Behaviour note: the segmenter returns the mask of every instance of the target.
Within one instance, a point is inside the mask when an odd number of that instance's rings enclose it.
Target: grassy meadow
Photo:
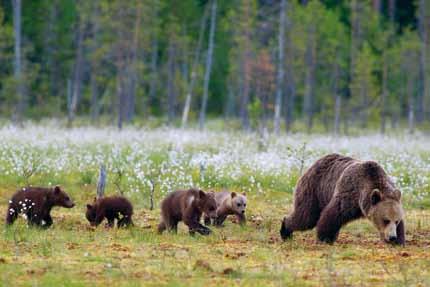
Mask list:
[[[120,132],[113,128],[95,128],[85,127],[65,129],[54,124],[38,125],[27,124],[24,128],[0,127],[0,214],[6,214],[8,200],[17,188],[26,185],[61,185],[75,201],[76,207],[72,209],[55,208],[51,213],[55,224],[48,230],[29,228],[21,217],[13,226],[1,228],[0,245],[0,286],[278,286],[430,286],[430,138],[424,135],[399,134],[388,137],[369,135],[336,138],[326,135],[307,135],[299,134],[277,137],[229,131],[207,132],[163,128],[153,129],[127,128]],[[329,152],[337,152],[363,159],[373,159],[379,161],[403,192],[403,200],[406,211],[407,245],[403,248],[382,244],[374,228],[366,219],[353,222],[341,230],[339,239],[333,246],[316,242],[315,230],[295,233],[293,240],[282,242],[279,236],[280,220],[291,210],[294,187],[300,174],[317,158]],[[213,228],[213,235],[190,237],[182,223],[178,234],[156,234],[161,199],[170,191],[192,186],[216,190],[227,188],[232,191],[246,192],[248,197],[247,226],[241,227],[229,218],[223,228]],[[103,224],[96,228],[90,227],[84,216],[85,206],[95,195],[98,172],[100,164],[106,165],[108,172],[106,194],[124,194],[133,202],[135,210],[134,220],[135,226],[128,229],[106,229]],[[151,210],[151,196],[155,205]]]

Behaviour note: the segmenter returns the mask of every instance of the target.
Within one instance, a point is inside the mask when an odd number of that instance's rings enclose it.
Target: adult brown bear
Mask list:
[[[314,163],[299,180],[295,192],[294,211],[283,220],[280,232],[281,236],[284,240],[292,236],[293,231],[311,229],[316,226],[318,239],[323,242],[332,243],[336,240],[340,229],[343,225],[351,221],[365,216],[375,225],[379,232],[382,240],[391,243],[405,245],[404,213],[401,201],[401,193],[394,185],[382,167],[374,161],[361,161],[337,154],[329,154]]]

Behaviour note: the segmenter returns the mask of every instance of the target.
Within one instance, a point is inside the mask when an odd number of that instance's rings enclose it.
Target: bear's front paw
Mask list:
[[[335,242],[336,238],[337,237],[330,236],[328,235],[318,234],[318,240],[323,243],[332,244]]]
[[[198,231],[201,235],[209,235],[212,231],[208,228],[199,228]]]

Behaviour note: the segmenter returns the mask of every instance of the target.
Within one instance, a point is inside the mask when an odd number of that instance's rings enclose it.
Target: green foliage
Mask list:
[[[0,99],[2,115],[11,117],[17,106],[16,87],[23,82],[27,96],[25,116],[29,118],[60,117],[67,112],[67,85],[75,77],[79,31],[83,32],[83,69],[80,81],[81,91],[77,111],[78,115],[87,115],[95,108],[113,121],[118,111],[120,89],[126,89],[134,105],[129,112],[147,118],[152,115],[162,117],[166,113],[168,78],[173,86],[175,116],[181,115],[191,78],[191,70],[199,36],[199,25],[211,1],[173,1],[157,0],[109,1],[105,0],[85,1],[60,0],[54,1],[23,1],[22,22],[23,78],[15,79],[13,73],[14,49],[12,5],[0,1]],[[287,94],[291,93],[293,117],[298,118],[302,115],[308,68],[306,53],[311,42],[315,47],[315,73],[312,94],[311,110],[315,118],[326,126],[334,117],[335,93],[340,94],[343,103],[341,113],[343,118],[359,116],[369,122],[378,123],[381,106],[378,99],[382,92],[382,78],[384,63],[388,64],[386,109],[389,117],[400,119],[407,117],[406,74],[414,76],[413,95],[418,98],[423,92],[423,81],[428,81],[430,74],[428,67],[424,72],[418,70],[423,42],[415,23],[426,8],[397,2],[396,18],[392,22],[387,16],[386,7],[377,12],[370,1],[351,1],[311,0],[305,5],[299,1],[287,1],[286,21],[285,68],[286,72],[283,103],[287,101]],[[219,1],[214,57],[210,83],[208,113],[215,115],[225,114],[242,116],[259,96],[255,76],[259,63],[258,58],[262,51],[267,52],[271,67],[277,68],[279,6],[270,5],[269,1]],[[189,117],[194,120],[201,100],[209,21],[206,17],[204,39],[196,70],[197,78]],[[273,115],[274,92],[270,90],[266,110],[268,117]],[[173,66],[169,66],[169,46],[174,48]],[[276,68],[269,76],[271,82],[276,83]],[[406,62],[413,62],[415,66],[405,69]],[[365,115],[361,112],[365,105],[369,105]],[[167,76],[169,69],[174,69],[174,75]],[[430,27],[426,19],[422,27]],[[150,91],[154,86],[155,94],[151,96]],[[281,110],[285,114],[286,105]]]

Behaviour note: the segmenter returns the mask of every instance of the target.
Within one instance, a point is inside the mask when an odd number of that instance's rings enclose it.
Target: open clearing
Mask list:
[[[429,207],[430,157],[429,139],[423,136],[383,138],[376,136],[336,139],[325,136],[296,136],[266,139],[261,143],[253,134],[207,133],[172,130],[143,131],[127,130],[120,133],[113,130],[79,129],[68,131],[56,127],[44,128],[35,126],[20,130],[6,128],[0,129],[0,214],[5,215],[8,200],[18,186],[61,184],[78,205],[70,210],[55,208],[52,213],[55,225],[49,230],[29,229],[21,218],[11,228],[2,228],[0,240],[0,285],[9,286],[133,286],[147,285],[190,286],[307,286],[385,286],[430,285],[430,211]],[[281,218],[291,210],[294,185],[301,172],[318,157],[326,153],[337,151],[365,159],[370,158],[378,160],[393,177],[403,192],[407,218],[407,247],[393,247],[381,243],[373,226],[365,220],[356,221],[342,229],[339,239],[334,245],[316,243],[315,231],[296,232],[293,240],[284,243],[280,241],[279,230]],[[246,191],[248,195],[248,225],[242,228],[228,219],[224,228],[213,228],[214,233],[207,237],[198,236],[190,237],[182,224],[178,235],[167,234],[157,235],[155,229],[158,222],[160,200],[168,191],[193,185],[218,190],[227,187],[238,192]],[[85,204],[94,198],[99,163],[106,163],[108,170],[107,194],[122,192],[135,204],[135,227],[122,230],[90,227],[84,216]],[[149,192],[151,185],[150,178],[155,185],[155,210],[149,210]]]

